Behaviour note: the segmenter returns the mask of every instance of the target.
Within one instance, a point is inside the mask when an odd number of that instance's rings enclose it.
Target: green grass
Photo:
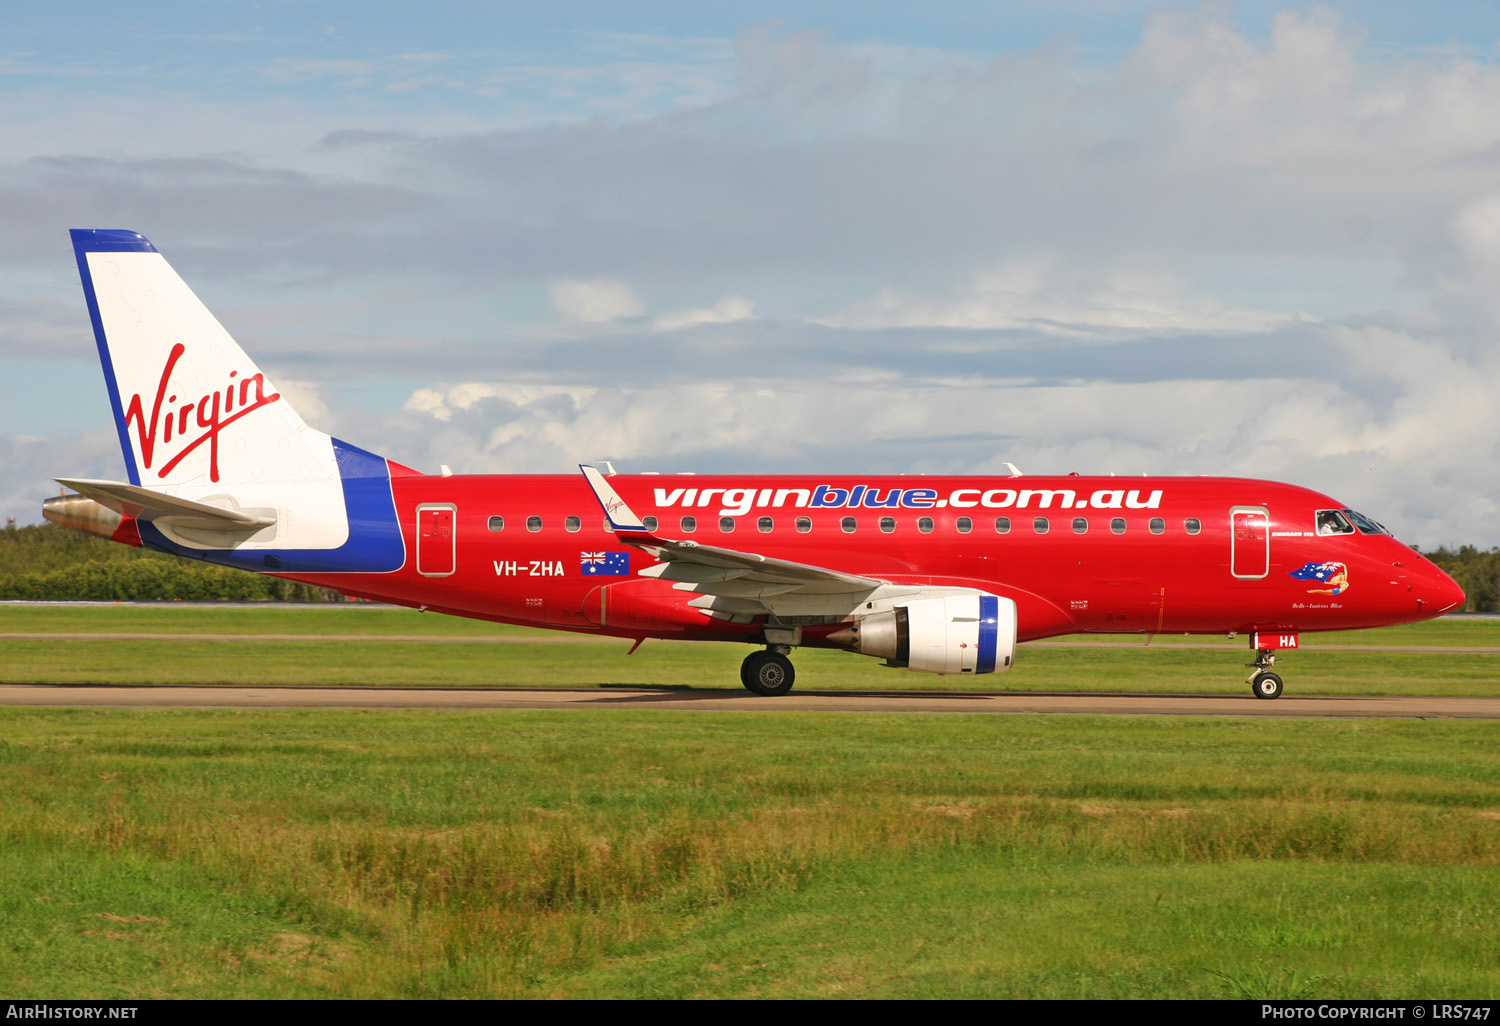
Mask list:
[[[799,997],[1500,997],[1500,911],[1493,882],[1500,855],[1500,727],[1484,722],[825,715],[801,713],[151,711],[0,709],[0,991],[31,997]]]
[[[0,683],[77,683],[505,687],[666,686],[739,689],[738,663],[750,649],[744,645],[649,641],[627,658],[630,641],[486,623],[401,609],[338,606],[205,608],[174,606],[0,607],[0,633],[304,634],[296,640],[135,641],[106,638],[79,640],[0,640]],[[838,651],[800,649],[794,656],[801,690],[1219,693],[1249,691],[1242,683],[1250,656],[1244,640],[1194,638],[1120,639],[1104,648],[1086,644],[1021,646],[1015,668],[1001,675],[964,678],[891,670],[872,659]],[[1309,648],[1284,655],[1278,667],[1293,694],[1423,694],[1472,697],[1500,694],[1500,620],[1447,620],[1404,627],[1306,637]],[[1490,647],[1488,652],[1321,651],[1315,646],[1368,641],[1373,645]],[[370,642],[319,638],[329,634],[431,639]],[[465,639],[501,639],[490,644]]]
[[[35,605],[27,604],[0,605],[0,633],[64,632],[73,633],[163,633],[248,634],[427,635],[435,637],[470,636],[561,636],[559,632],[512,626],[391,606],[335,603],[303,605],[263,604],[244,605],[122,604]]]
[[[273,634],[466,637],[532,637],[584,639],[592,636],[494,623],[391,606],[334,603],[306,605],[264,603],[216,606],[207,604],[16,604],[0,604],[0,633],[62,632],[75,633],[140,633]],[[1453,646],[1482,646],[1500,648],[1500,618],[1448,617],[1424,623],[1366,630],[1302,634],[1303,643],[1311,647],[1330,644]],[[1246,650],[1246,637],[1229,640],[1220,635],[1113,635],[1091,634],[1052,639],[1064,642],[1108,643],[1130,648],[1221,643],[1225,650]]]
[[[621,686],[739,689],[738,666],[748,646],[651,641],[627,658],[628,642],[481,645],[405,642],[373,645],[336,641],[218,642],[70,641],[0,641],[0,683],[58,683],[335,686],[599,688]],[[800,690],[1172,693],[1249,693],[1242,682],[1247,655],[1237,650],[1022,648],[1016,668],[1002,675],[963,678],[891,670],[872,660],[841,652],[802,650],[795,655]],[[1500,654],[1305,652],[1287,657],[1278,667],[1293,694],[1352,694],[1482,696],[1500,694]]]
[[[706,998],[729,991],[738,997],[807,997],[1080,999],[1166,997],[1277,999],[1394,997],[1495,991],[1495,982],[1477,984],[1470,968],[1493,960],[1494,916],[1484,899],[1486,870],[1302,865],[1289,872],[1279,864],[1128,866],[1070,865],[1043,870],[1002,857],[923,853],[868,862],[812,881],[802,890],[743,901],[667,945],[641,943],[603,969],[580,974],[576,995],[589,997]]]
[[[1415,624],[1357,630],[1304,633],[1300,635],[1302,645],[1311,648],[1328,645],[1409,646],[1469,646],[1500,647],[1500,618],[1484,617],[1451,616]],[[1248,637],[1240,635],[1231,640],[1222,635],[1158,635],[1150,638],[1150,646],[1166,646],[1182,644],[1200,644],[1224,639],[1226,646],[1248,649]],[[1147,644],[1146,637],[1139,635],[1103,635],[1089,634],[1053,640],[1100,642],[1142,646]]]
[[[1343,997],[1500,996],[1500,909],[1493,883],[1500,854],[1500,726],[1483,722],[826,715],[804,713],[148,711],[1,709],[0,730],[0,992],[31,997]],[[384,608],[163,607],[0,607],[0,633],[308,634],[300,641],[0,640],[0,680],[170,683],[600,686],[628,684],[734,688],[743,646],[650,642],[627,659],[626,644]],[[1162,638],[1095,647],[1023,647],[1015,671],[970,681],[883,669],[876,661],[836,652],[798,651],[800,688],[1239,692],[1244,639],[1201,650]],[[1500,622],[1450,621],[1313,639],[1281,664],[1293,693],[1496,694],[1496,653],[1318,652],[1315,643],[1498,647]],[[431,638],[376,643],[319,638],[329,634]]]

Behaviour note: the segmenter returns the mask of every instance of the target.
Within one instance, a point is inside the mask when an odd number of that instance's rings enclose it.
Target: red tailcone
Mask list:
[[[137,520],[131,516],[123,519],[120,524],[111,535],[111,540],[135,547],[141,547],[143,543],[139,532]]]

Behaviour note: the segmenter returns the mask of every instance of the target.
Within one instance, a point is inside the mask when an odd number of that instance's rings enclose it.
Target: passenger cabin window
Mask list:
[[[856,520],[852,517],[843,517],[840,522],[841,530],[845,533],[854,533],[856,529]]]
[[[1072,527],[1075,534],[1081,535],[1087,533],[1088,527],[1088,522],[1086,518],[1074,518],[1072,522]]]
[[[803,516],[797,518],[795,522],[796,531],[799,533],[809,533],[812,526],[812,522],[810,517]]]
[[[526,525],[528,531],[533,532],[539,532],[542,528],[542,518],[537,515],[532,515],[527,518]]]
[[[719,526],[722,533],[733,533],[735,529],[735,518],[726,516],[719,519]]]
[[[569,516],[565,518],[565,530],[571,533],[577,533],[581,528],[581,519],[576,516]]]
[[[1353,526],[1340,510],[1327,509],[1316,511],[1316,533],[1321,536],[1342,535],[1355,533]]]
[[[1045,534],[1049,532],[1050,528],[1050,523],[1048,518],[1044,517],[1039,517],[1034,519],[1034,530],[1036,534]]]
[[[994,522],[994,528],[997,534],[1006,534],[1010,532],[1011,528],[1011,522],[1009,517],[997,517]]]
[[[1184,520],[1184,527],[1188,535],[1198,535],[1201,531],[1201,521],[1197,518],[1188,518]]]
[[[921,533],[931,533],[934,528],[934,520],[930,517],[921,517],[918,521],[918,528]]]
[[[504,517],[496,515],[488,518],[488,531],[497,532],[503,531],[504,527]]]
[[[972,529],[972,520],[968,517],[959,517],[956,522],[956,528],[959,533],[964,534],[970,533]]]
[[[1126,529],[1126,522],[1124,518],[1116,517],[1111,519],[1110,526],[1111,532],[1116,535],[1121,535],[1125,533]]]
[[[891,533],[895,530],[896,522],[894,517],[885,516],[880,518],[879,523],[879,528],[882,533]]]
[[[1152,534],[1160,535],[1164,533],[1165,527],[1165,521],[1161,518],[1152,518],[1149,522],[1149,529]]]
[[[648,515],[642,519],[642,523],[648,532],[656,532],[659,522],[657,517]]]
[[[692,516],[683,516],[680,521],[680,528],[683,533],[694,533],[697,528],[696,518]]]
[[[768,516],[763,516],[757,519],[757,528],[760,533],[770,533],[773,529],[773,519]]]

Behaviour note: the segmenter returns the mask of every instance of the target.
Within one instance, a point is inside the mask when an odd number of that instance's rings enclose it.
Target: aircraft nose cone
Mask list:
[[[1444,613],[1460,608],[1466,603],[1466,596],[1462,588],[1445,572],[1437,570],[1438,579],[1434,591],[1436,606],[1439,612]]]

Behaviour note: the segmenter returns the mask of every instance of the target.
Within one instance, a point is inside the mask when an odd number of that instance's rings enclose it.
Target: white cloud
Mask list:
[[[414,391],[402,406],[403,411],[427,415],[444,422],[450,422],[455,414],[471,410],[488,400],[496,400],[507,406],[521,408],[562,398],[575,403],[593,395],[597,390],[590,388],[572,388],[560,386],[497,384],[481,382],[462,382],[441,388],[424,388]]]
[[[610,279],[562,279],[549,285],[549,296],[554,308],[565,320],[579,322],[597,324],[641,315],[644,311],[644,303],[625,283]]]
[[[1225,4],[1156,12],[1125,60],[1050,45],[1028,53],[851,44],[829,33],[755,29],[730,42],[577,35],[573,54],[440,52],[435,60],[321,49],[315,61],[278,52],[191,90],[143,65],[57,89],[38,78],[0,97],[0,208],[9,232],[9,281],[0,305],[0,355],[32,361],[93,356],[61,227],[95,222],[145,230],[218,309],[308,391],[307,420],[415,464],[479,470],[563,470],[595,454],[710,469],[983,470],[1011,458],[1027,469],[1231,471],[1322,486],[1425,539],[1500,542],[1494,486],[1471,470],[1500,460],[1500,373],[1493,340],[1500,329],[1500,67],[1488,38],[1441,53],[1368,46],[1358,25],[1316,8],[1241,29]],[[338,386],[393,378],[407,390],[404,409],[374,415],[340,405]],[[83,472],[99,453],[78,440],[52,442],[58,472]],[[34,445],[0,449],[0,477],[35,476]],[[279,77],[274,96],[225,88]]]
[[[446,405],[444,395],[439,389],[423,388],[413,392],[403,405],[402,409],[414,413],[427,414],[440,421],[450,421],[453,413]]]
[[[1066,266],[1061,259],[1046,254],[1005,262],[940,297],[884,289],[872,299],[858,302],[837,314],[817,321],[831,326],[865,329],[896,327],[944,327],[968,329],[1029,329],[1044,333],[1082,337],[1119,338],[1192,332],[1225,333],[1264,332],[1296,319],[1293,314],[1227,306],[1208,297],[1191,294],[1171,272],[1142,268],[1108,268],[1098,271]]]
[[[286,378],[272,375],[272,379],[276,388],[304,422],[311,426],[330,422],[332,416],[322,388],[318,383]]]
[[[1386,332],[1342,329],[1337,343],[1359,352],[1374,372],[1384,368],[1401,391],[1386,404],[1353,394],[1336,384],[1283,379],[1032,385],[989,380],[866,382],[701,383],[687,386],[617,389],[520,389],[495,385],[496,397],[476,403],[462,417],[449,405],[424,410],[429,419],[388,426],[391,457],[420,466],[447,462],[460,472],[569,472],[583,459],[612,458],[623,472],[675,471],[1003,473],[1006,460],[1031,473],[1211,473],[1285,480],[1322,490],[1387,522],[1404,540],[1431,545],[1467,539],[1476,519],[1500,513],[1494,495],[1475,492],[1453,477],[1458,465],[1500,461],[1500,412],[1482,407],[1486,387],[1461,365],[1438,361],[1423,343]],[[1456,401],[1460,417],[1477,416],[1456,464],[1451,423]]]
[[[707,324],[722,324],[754,318],[754,302],[741,296],[730,295],[722,298],[711,308],[695,308],[668,312],[653,319],[652,326],[659,331],[672,331]]]
[[[125,471],[117,433],[112,425],[69,438],[43,438],[20,436],[0,436],[0,466],[5,470],[0,476],[0,517],[15,517],[20,524],[41,522],[41,501],[64,490],[52,478],[70,477],[123,480]]]

